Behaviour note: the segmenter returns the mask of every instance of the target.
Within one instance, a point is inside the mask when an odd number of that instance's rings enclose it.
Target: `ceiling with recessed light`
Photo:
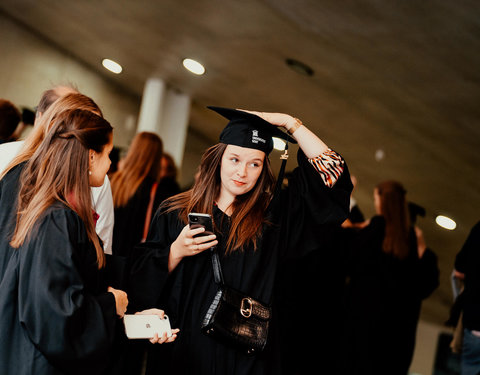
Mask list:
[[[284,111],[299,118],[345,157],[358,182],[354,195],[367,216],[373,215],[372,191],[376,183],[386,179],[397,179],[406,186],[410,199],[426,209],[426,216],[417,221],[424,231],[427,242],[438,255],[441,269],[441,287],[424,303],[423,318],[439,323],[445,322],[452,300],[449,278],[455,257],[470,229],[480,217],[480,1],[392,1],[374,0],[358,2],[300,0],[228,1],[220,0],[110,1],[1,0],[0,7],[5,13],[127,90],[141,97],[145,81],[150,77],[161,77],[172,87],[190,95],[193,101],[190,128],[215,142],[224,123],[218,116],[205,109],[206,104],[269,111]],[[192,58],[202,63],[206,70],[205,75],[195,76],[182,67],[183,58]],[[123,73],[113,76],[99,64],[105,56],[122,64]],[[439,213],[456,220],[457,228],[451,232],[441,228],[434,221]]]

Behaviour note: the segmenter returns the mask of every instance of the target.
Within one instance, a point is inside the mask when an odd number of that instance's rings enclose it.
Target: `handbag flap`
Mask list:
[[[254,317],[258,319],[269,320],[271,316],[271,308],[252,298],[236,290],[229,287],[224,286],[222,296],[223,301],[235,309],[239,309],[242,315],[246,318]]]

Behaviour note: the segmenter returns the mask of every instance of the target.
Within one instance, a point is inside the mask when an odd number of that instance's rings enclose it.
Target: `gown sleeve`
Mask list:
[[[438,260],[436,254],[429,248],[427,248],[424,253],[421,259],[419,259],[418,274],[419,283],[418,294],[421,299],[424,299],[428,297],[436,290],[439,285],[439,275]]]
[[[477,244],[480,243],[480,220],[471,230],[466,240],[461,249],[456,256],[454,265],[456,270],[462,273],[466,273],[468,271],[469,265],[473,264],[472,260],[475,256],[475,252],[477,252],[478,246]]]
[[[281,192],[281,197],[275,204],[273,211],[274,215],[280,217],[280,231],[282,238],[281,243],[285,245],[283,251],[286,258],[302,256],[313,250],[320,248],[323,241],[327,241],[333,227],[340,225],[348,217],[350,195],[353,188],[346,163],[343,164],[343,168],[336,181],[329,187],[325,181],[325,177],[306,157],[300,148],[297,153],[298,167],[294,169],[288,182],[288,187]]]
[[[96,256],[86,239],[86,233],[82,236],[80,219],[72,212],[63,210],[49,213],[41,222],[37,234],[25,245],[20,248],[20,256],[18,298],[20,323],[29,339],[42,354],[56,367],[68,373],[85,373],[96,374],[107,362],[116,322],[115,300],[113,294],[101,290],[95,274],[99,272],[96,268]],[[86,275],[93,270],[94,275]]]

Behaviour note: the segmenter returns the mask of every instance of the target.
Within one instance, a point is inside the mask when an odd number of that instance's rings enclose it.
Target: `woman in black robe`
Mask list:
[[[179,338],[167,351],[149,352],[147,374],[159,374],[164,370],[179,374],[281,374],[282,368],[278,335],[279,315],[276,311],[275,291],[280,267],[292,258],[301,256],[319,248],[318,232],[329,223],[340,224],[348,215],[349,198],[352,187],[346,165],[341,157],[330,149],[298,120],[286,114],[248,112],[215,107],[211,108],[231,120],[220,136],[220,143],[207,150],[202,158],[199,177],[192,189],[167,200],[155,215],[147,242],[135,250],[129,290],[130,299],[137,308],[167,303],[166,313],[181,331]],[[210,251],[204,251],[215,245],[220,257],[225,284],[273,307],[271,326],[267,343],[263,352],[250,356],[201,333],[200,329],[203,318],[217,291],[217,286],[214,282]],[[274,179],[267,156],[273,148],[272,135],[299,144],[298,159],[299,166],[293,172],[287,188],[274,197]],[[212,214],[215,235],[194,238],[202,229],[189,229],[186,215],[192,211]],[[309,329],[302,326],[301,313],[291,306],[291,320],[282,323],[291,325],[293,340],[298,329]],[[277,128],[284,127],[292,137]]]
[[[412,360],[415,346],[417,325],[420,314],[422,300],[428,297],[437,287],[439,274],[436,254],[426,246],[420,229],[411,225],[406,201],[406,193],[401,184],[395,181],[385,181],[376,186],[374,194],[377,215],[370,220],[367,226],[357,232],[351,230],[343,235],[350,235],[351,239],[350,247],[351,255],[348,268],[348,282],[346,296],[346,312],[344,346],[345,370],[347,375],[379,375],[383,374],[396,375],[407,375]]]
[[[115,220],[113,234],[113,255],[110,260],[112,277],[119,288],[123,288],[128,268],[127,260],[130,256],[135,245],[144,241],[153,215],[163,200],[180,192],[179,187],[173,179],[163,178],[163,144],[161,139],[157,134],[149,132],[139,132],[134,138],[126,156],[119,164],[119,168],[111,177],[111,182],[114,205],[114,212]],[[113,373],[120,374],[133,375],[141,373],[143,356],[148,344],[141,340],[128,340],[124,335],[119,334],[115,349],[120,355],[113,369]]]
[[[0,328],[4,334],[0,339],[0,374],[55,374],[64,373],[79,374],[88,373],[97,374],[104,373],[112,350],[113,330],[121,322],[115,317],[124,315],[128,301],[125,292],[108,287],[104,275],[105,256],[99,239],[95,232],[95,214],[92,210],[90,187],[102,185],[110,163],[108,155],[112,147],[112,127],[101,115],[101,111],[91,99],[79,93],[72,93],[58,99],[45,112],[39,125],[44,131],[32,149],[21,152],[1,176],[0,185]],[[173,341],[175,333],[170,339],[154,337],[151,341],[160,343]],[[163,316],[162,310],[151,310],[148,312]]]
[[[101,270],[105,262],[102,246],[95,232],[94,219],[91,208],[90,186],[101,186],[110,164],[108,154],[112,147],[112,126],[100,116],[86,110],[67,110],[52,116],[52,125],[47,136],[30,160],[24,165],[20,179],[20,189],[18,197],[17,219],[10,245],[15,249],[9,259],[1,280],[0,297],[0,327],[2,334],[0,345],[0,373],[19,374],[102,373],[107,365],[117,315],[124,315],[128,301],[125,292],[108,288],[103,281]]]
[[[41,113],[37,114],[35,129],[26,140],[24,145],[20,151],[0,174],[0,281],[2,278],[10,256],[13,250],[9,244],[15,226],[20,175],[24,168],[26,163],[33,155],[43,140],[52,122],[52,118],[55,114],[68,109],[81,109],[90,111],[102,117],[102,112],[95,102],[90,98],[82,94],[75,92],[70,92],[71,90],[65,87],[57,87],[57,88],[45,91],[39,104],[39,109]]]
[[[111,183],[114,205],[114,213],[115,219],[113,235],[113,255],[127,257],[131,254],[133,247],[142,241],[146,235],[151,218],[163,200],[180,192],[178,185],[170,179],[162,179],[162,165],[163,143],[158,135],[147,131],[136,134],[126,156],[119,164],[119,168],[111,177]]]

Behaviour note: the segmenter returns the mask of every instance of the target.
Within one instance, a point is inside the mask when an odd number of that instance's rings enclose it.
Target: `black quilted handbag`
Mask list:
[[[214,249],[212,252],[212,261],[214,272],[215,282],[219,285],[219,289],[204,318],[201,328],[202,332],[211,337],[227,345],[232,346],[241,351],[249,355],[257,354],[263,350],[267,341],[269,324],[271,316],[271,308],[252,298],[234,289],[224,285],[223,278],[217,253]]]

